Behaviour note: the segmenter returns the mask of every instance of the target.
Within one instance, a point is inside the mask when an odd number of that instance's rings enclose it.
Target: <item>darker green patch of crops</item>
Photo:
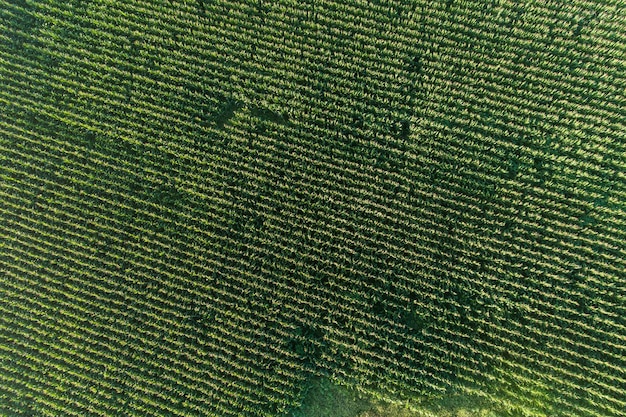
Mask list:
[[[303,363],[310,367],[315,368],[323,351],[325,346],[323,330],[317,326],[309,324],[304,324],[296,327],[291,338],[287,343],[287,348],[298,356]]]
[[[289,122],[289,117],[287,113],[281,114],[266,108],[261,107],[253,106],[250,112],[253,117],[256,117],[264,121],[281,124],[285,124]]]
[[[235,99],[228,98],[221,102],[211,115],[210,120],[214,121],[214,122],[218,128],[223,128],[228,121],[233,117],[238,110],[242,108],[243,104]]]
[[[42,22],[34,13],[34,7],[24,0],[20,0],[4,7],[0,15],[4,17],[5,24],[0,31],[4,36],[8,38],[10,42],[8,46],[13,50],[17,51],[32,44],[32,33],[36,33]]]

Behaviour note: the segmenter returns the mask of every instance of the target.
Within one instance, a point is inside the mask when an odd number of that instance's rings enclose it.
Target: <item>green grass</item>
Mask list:
[[[416,398],[402,402],[395,402],[379,398],[375,393],[367,393],[335,383],[326,378],[317,378],[308,384],[303,397],[302,405],[291,413],[289,417],[498,417],[502,416],[517,417],[545,416],[545,414],[537,413],[530,409],[525,409],[499,398],[481,395],[477,392],[449,393],[438,398],[426,400]]]
[[[128,415],[289,416],[308,406],[311,381],[324,378],[367,395],[372,404],[409,404],[411,412],[473,413],[532,416],[619,417],[626,408],[626,249],[626,9],[621,1],[329,1],[130,0],[116,1],[0,0],[0,415]],[[393,407],[354,412],[395,413]],[[455,399],[481,405],[454,406]],[[339,391],[339,402],[352,400]]]

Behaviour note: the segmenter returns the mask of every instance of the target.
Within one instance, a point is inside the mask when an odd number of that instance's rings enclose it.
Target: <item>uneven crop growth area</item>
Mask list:
[[[298,412],[313,379],[328,378],[384,399],[418,404],[470,393],[506,416],[625,416],[626,403],[626,8],[620,0],[529,1],[315,0],[297,1],[159,0],[0,0],[0,415],[127,416],[289,416]]]

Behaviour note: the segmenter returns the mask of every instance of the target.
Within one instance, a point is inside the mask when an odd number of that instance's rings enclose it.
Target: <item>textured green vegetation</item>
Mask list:
[[[471,394],[488,402],[484,409],[513,410],[511,415],[602,417],[624,416],[626,384],[626,9],[622,1],[431,1],[411,0],[349,1],[107,0],[0,0],[0,415],[139,415],[284,416],[300,409],[312,378],[326,376],[381,399],[420,405]]]
[[[356,417],[373,409],[373,404],[371,399],[353,390],[348,389],[342,386],[334,384],[326,379],[317,379],[312,381],[303,394],[303,398],[302,405],[291,414],[291,417]]]
[[[316,379],[309,386],[304,395],[302,405],[292,413],[289,417],[487,417],[510,416],[532,416],[531,412],[501,407],[494,407],[493,402],[475,395],[462,394],[448,395],[443,398],[428,401],[422,404],[410,403],[396,404],[374,398],[367,394],[335,384],[326,379]]]

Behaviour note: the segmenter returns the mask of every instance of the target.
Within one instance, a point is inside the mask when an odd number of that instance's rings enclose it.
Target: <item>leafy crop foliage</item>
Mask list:
[[[301,404],[310,381],[322,375],[388,400],[417,403],[471,392],[516,416],[624,416],[626,384],[626,181],[626,12],[620,1],[350,1],[107,0],[73,1],[0,1],[0,413],[10,415],[156,415],[288,416]]]

